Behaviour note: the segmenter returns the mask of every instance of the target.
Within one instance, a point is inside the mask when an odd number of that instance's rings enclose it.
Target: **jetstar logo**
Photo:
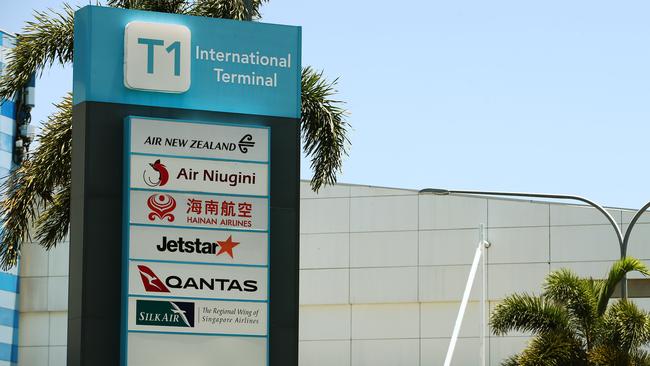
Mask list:
[[[169,293],[170,291],[166,286],[154,272],[148,267],[144,265],[137,265],[142,282],[146,291],[149,292],[158,292]]]
[[[143,179],[146,185],[151,187],[155,187],[159,186],[161,187],[166,185],[169,179],[169,173],[164,164],[159,159],[152,163],[149,164],[152,169],[146,169],[143,173]]]
[[[184,327],[193,328],[195,325],[195,304],[191,302],[167,301],[143,300],[137,300],[136,307],[136,312],[137,316],[136,321],[137,325],[163,326],[174,327]]]
[[[176,207],[176,201],[171,195],[165,194],[154,194],[149,197],[147,201],[147,205],[151,211],[148,216],[149,221],[155,221],[156,218],[162,220],[166,219],[170,222],[174,222],[175,218],[173,211]]]
[[[213,242],[209,241],[204,241],[200,238],[196,238],[194,241],[186,240],[180,237],[176,240],[168,239],[167,236],[162,236],[162,243],[156,246],[156,249],[161,252],[176,252],[192,254],[192,253],[201,254],[206,254],[219,256],[223,254],[226,254],[232,258],[234,258],[233,249],[241,243],[233,241],[232,236],[229,236],[226,240]]]

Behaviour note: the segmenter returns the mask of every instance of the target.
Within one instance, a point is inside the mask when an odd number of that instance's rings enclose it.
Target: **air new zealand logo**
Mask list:
[[[167,301],[137,300],[136,307],[136,315],[137,313],[136,324],[139,325],[164,326],[171,327],[186,327],[193,328],[195,323],[195,310],[194,303],[190,302]]]
[[[248,152],[248,148],[250,148],[254,147],[255,143],[251,134],[245,134],[240,140],[238,144],[239,150],[244,154]]]

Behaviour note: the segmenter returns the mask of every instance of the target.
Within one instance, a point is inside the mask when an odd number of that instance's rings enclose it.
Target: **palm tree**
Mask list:
[[[66,236],[69,224],[72,108],[71,96],[67,95],[60,103],[55,104],[56,110],[43,125],[38,147],[9,177],[3,187],[5,197],[0,203],[0,214],[5,218],[0,233],[0,268],[10,268],[16,264],[20,253],[21,243],[30,240],[32,228],[39,243],[46,248],[52,248]],[[318,191],[323,185],[335,183],[349,142],[347,136],[349,125],[346,120],[347,113],[341,106],[341,102],[334,99],[336,80],[328,82],[321,73],[308,66],[302,69],[302,83],[301,127],[304,151],[311,159],[311,167],[314,173],[311,183],[312,190]],[[35,12],[33,21],[28,22],[18,37],[17,46],[10,52],[4,76],[0,80],[0,100],[10,98],[27,83],[32,74],[40,75],[45,68],[55,63],[70,65],[73,57],[73,18],[75,9],[64,3],[62,11]],[[268,0],[108,0],[108,6],[123,8],[249,21],[260,19],[259,7]]]
[[[542,295],[516,294],[510,296],[497,306],[491,316],[490,324],[495,335],[504,335],[511,331],[531,332],[533,337],[525,349],[502,363],[508,366],[549,365],[601,365],[615,366],[650,365],[650,357],[641,349],[650,342],[650,314],[640,309],[631,300],[621,299],[613,302],[608,306],[616,286],[628,272],[637,271],[645,275],[649,274],[647,267],[637,259],[628,257],[621,259],[613,264],[605,280],[598,280],[581,278],[568,269],[560,269],[549,274],[544,283]]]

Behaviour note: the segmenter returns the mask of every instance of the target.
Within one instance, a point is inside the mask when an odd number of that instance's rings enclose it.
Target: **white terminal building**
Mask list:
[[[300,264],[300,366],[442,366],[479,238],[479,225],[485,224],[490,245],[487,251],[487,311],[508,295],[517,292],[539,293],[543,279],[550,271],[564,267],[570,268],[580,275],[603,278],[613,261],[620,257],[619,244],[614,230],[603,214],[588,206],[472,196],[441,196],[420,194],[413,190],[342,184],[324,188],[317,194],[310,190],[308,182],[301,183]],[[20,267],[18,366],[62,366],[66,364],[66,340],[68,293],[68,243],[64,242],[49,252],[33,242],[24,246]],[[482,274],[479,269],[451,365],[479,366],[480,354]],[[522,350],[529,338],[520,332],[503,337],[491,336],[486,341],[487,365],[496,365],[509,356]],[[636,223],[627,254],[650,262],[650,217],[649,213]],[[628,278],[630,297],[644,308],[650,310],[648,285],[637,273]],[[636,210],[613,208],[608,210],[624,232]]]

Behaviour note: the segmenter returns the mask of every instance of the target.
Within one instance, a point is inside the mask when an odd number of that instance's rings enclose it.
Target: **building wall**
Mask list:
[[[15,365],[17,358],[18,330],[18,322],[17,301],[18,283],[17,268],[7,271],[0,271],[0,366]],[[12,167],[12,155],[14,143],[15,127],[15,106],[13,100],[0,100],[0,182],[4,181],[7,174]],[[0,75],[2,75],[5,65],[6,57],[8,50],[14,47],[14,36],[0,31]]]
[[[539,292],[541,281],[550,270],[562,267],[572,268],[581,275],[601,277],[620,253],[613,230],[599,213],[589,208],[551,203],[465,197],[423,196],[414,191],[350,185],[338,185],[324,189],[317,195],[310,191],[307,183],[303,183],[301,195],[300,366],[391,366],[442,365],[478,238],[478,225],[482,223],[488,226],[488,238],[492,245],[487,252],[489,308],[493,308],[507,294],[520,291]],[[65,366],[68,242],[49,252],[36,245],[28,245],[23,255],[21,273],[20,366]],[[479,358],[479,300],[481,280],[480,274],[475,283],[452,365],[477,365]],[[506,337],[490,337],[488,341],[489,365],[498,365],[501,360],[524,347],[527,340],[526,334],[512,334]],[[629,254],[644,259],[650,259],[650,247],[641,244],[650,237],[650,214],[635,228]],[[611,210],[612,215],[625,227],[634,213],[626,210]],[[638,300],[646,309],[650,309],[650,302]]]

